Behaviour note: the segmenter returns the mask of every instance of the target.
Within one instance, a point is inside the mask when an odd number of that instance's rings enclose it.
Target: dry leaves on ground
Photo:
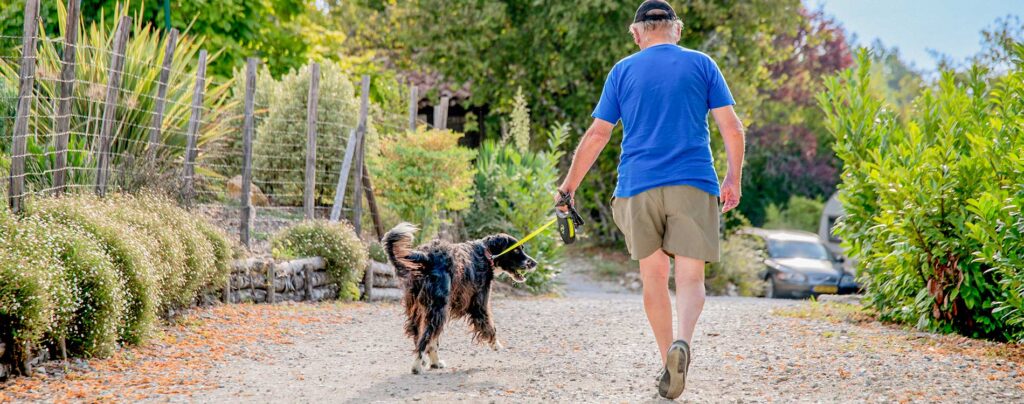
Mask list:
[[[256,305],[250,304],[226,305],[192,310],[173,323],[162,327],[143,345],[119,350],[110,358],[81,361],[67,365],[59,361],[44,364],[44,368],[64,368],[57,376],[38,373],[31,377],[19,377],[0,385],[0,402],[29,400],[64,401],[133,401],[163,395],[189,395],[218,386],[205,377],[212,367],[231,358],[261,359],[264,355],[261,346],[265,344],[289,345],[298,334],[316,331],[317,327],[347,323],[352,319],[344,314],[343,305],[336,303]]]

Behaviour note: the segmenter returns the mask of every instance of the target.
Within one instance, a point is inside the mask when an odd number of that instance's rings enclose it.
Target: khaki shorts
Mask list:
[[[719,260],[719,211],[718,198],[694,187],[688,186],[666,186],[648,190],[628,198],[614,198],[612,202],[614,222],[625,235],[626,244],[632,258],[638,260],[648,257],[660,248],[670,255],[687,257],[715,263]]]

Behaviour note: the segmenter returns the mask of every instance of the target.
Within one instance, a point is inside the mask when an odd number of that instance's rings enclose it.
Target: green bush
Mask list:
[[[102,357],[111,354],[116,347],[126,304],[120,276],[111,259],[95,239],[79,228],[63,226],[57,223],[47,223],[31,217],[27,217],[19,221],[18,227],[36,227],[53,237],[56,257],[62,264],[63,270],[60,275],[62,286],[54,288],[53,293],[58,312],[51,333],[54,339],[65,338],[69,354],[90,357]],[[71,293],[59,293],[64,290]]]
[[[265,93],[268,112],[257,128],[253,146],[253,181],[278,204],[301,206],[303,194],[307,136],[307,102],[311,75],[309,65],[285,75],[278,81],[262,80],[260,91]],[[358,105],[353,86],[338,66],[332,63],[322,63],[319,90],[317,139],[316,186],[314,196],[316,203],[330,203],[333,199],[341,161],[337,156],[343,156],[350,130],[358,124]]]
[[[119,341],[138,344],[148,335],[162,302],[185,304],[193,302],[202,288],[226,276],[233,253],[233,245],[222,231],[196,218],[167,199],[154,196],[135,197],[115,195],[103,200],[87,195],[30,199],[22,216],[14,217],[0,208],[0,341],[9,346],[0,362],[21,364],[45,343],[52,346],[63,339],[71,355],[99,358],[111,354]],[[169,277],[164,271],[178,274]]]
[[[159,304],[160,294],[156,280],[151,252],[142,240],[146,239],[144,234],[117,220],[110,214],[111,208],[110,202],[84,195],[64,198],[45,198],[31,201],[26,207],[26,213],[60,225],[79,228],[99,241],[105,252],[110,257],[122,280],[126,302],[125,319],[119,332],[121,339],[133,343],[138,343],[148,334],[156,317],[156,310]]]
[[[977,65],[962,73],[943,71],[937,85],[920,93],[907,117],[897,116],[882,100],[870,93],[870,59],[861,53],[858,69],[829,80],[820,101],[827,114],[829,130],[836,136],[835,148],[844,165],[839,197],[847,213],[837,229],[851,258],[856,260],[867,290],[866,301],[879,312],[883,319],[914,324],[919,328],[1003,340],[1024,339],[1021,262],[1023,250],[1021,239],[1021,185],[1024,181],[1021,158],[1024,147],[1024,101],[1024,66],[1019,46],[1013,70],[998,76]]]
[[[353,300],[359,297],[358,285],[369,262],[368,252],[362,241],[357,236],[351,226],[345,223],[330,223],[326,221],[306,221],[284,229],[271,240],[272,253],[276,259],[290,259],[319,256],[325,260],[327,273],[338,286],[340,300]]]
[[[30,358],[33,351],[51,328],[51,320],[57,316],[57,306],[53,295],[68,296],[72,292],[58,288],[64,286],[58,279],[61,273],[60,262],[49,252],[53,251],[52,244],[38,227],[26,229],[19,228],[15,220],[5,215],[0,223],[0,341],[8,347],[0,361],[19,364]]]
[[[375,188],[379,191],[381,203],[399,215],[402,219],[420,225],[423,239],[434,238],[441,224],[439,218],[442,211],[455,212],[468,208],[472,200],[473,184],[472,160],[476,154],[471,150],[458,145],[461,134],[445,130],[431,130],[421,126],[414,132],[404,132],[380,139],[379,153],[368,154],[369,167],[373,174]]]
[[[387,254],[383,246],[378,242],[374,241],[369,244],[368,249],[369,258],[373,259],[375,261],[384,263],[388,262]]]
[[[707,264],[705,270],[705,287],[709,294],[716,295],[728,295],[732,293],[741,296],[759,296],[763,294],[764,283],[759,274],[764,268],[762,249],[758,241],[750,237],[739,235],[733,235],[722,241],[721,261]]]
[[[536,152],[518,149],[519,145],[529,144],[529,139],[499,144],[492,141],[485,142],[479,150],[476,163],[477,169],[474,181],[476,195],[471,209],[464,217],[466,230],[472,238],[503,232],[518,237],[523,237],[538,228],[553,216],[553,197],[560,174],[558,164],[564,153],[561,148],[567,138],[568,125],[559,125],[550,130],[546,150]],[[542,292],[548,290],[559,271],[557,267],[562,247],[556,228],[552,226],[525,245],[526,251],[538,261],[537,269],[529,273],[525,285],[534,292]]]
[[[793,195],[785,206],[781,208],[774,204],[770,204],[767,208],[766,213],[766,221],[762,227],[768,229],[793,230],[800,230],[817,233],[824,205],[821,201],[814,199]]]

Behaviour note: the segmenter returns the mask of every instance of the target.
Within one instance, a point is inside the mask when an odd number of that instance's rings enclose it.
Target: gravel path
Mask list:
[[[659,401],[654,385],[658,359],[653,337],[646,324],[639,295],[615,292],[613,287],[589,283],[579,275],[570,273],[567,297],[498,299],[492,303],[499,335],[507,348],[498,352],[471,343],[466,326],[452,322],[442,341],[441,352],[449,367],[419,376],[410,374],[412,344],[401,333],[402,314],[396,304],[358,305],[346,309],[351,321],[303,335],[291,345],[267,345],[265,359],[249,359],[226,363],[211,372],[221,386],[189,398],[207,402],[239,401],[336,402],[354,403],[403,401],[536,402],[634,402]],[[694,356],[684,402],[888,402],[899,401],[988,402],[1019,402],[1024,400],[1024,368],[1018,363],[993,354],[1001,345],[899,330],[874,323],[859,324],[778,315],[782,312],[805,310],[810,302],[738,298],[709,298],[693,344]],[[975,349],[980,344],[993,349]]]
[[[587,261],[570,260],[564,297],[498,298],[492,302],[499,337],[507,347],[499,352],[471,343],[466,325],[451,322],[442,340],[441,353],[449,368],[411,375],[412,343],[402,335],[402,313],[396,303],[233,305],[193,310],[175,324],[164,325],[149,344],[122,350],[109,359],[78,361],[69,370],[0,384],[0,401],[197,402],[328,402],[351,403],[388,402],[658,402],[655,386],[659,358],[645,319],[640,295],[622,292],[618,285],[589,281]],[[902,330],[863,319],[847,306],[799,301],[709,297],[693,345],[694,358],[683,402],[1024,402],[1024,347]]]

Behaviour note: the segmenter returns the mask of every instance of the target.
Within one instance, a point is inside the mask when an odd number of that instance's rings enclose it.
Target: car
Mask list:
[[[826,246],[824,241],[817,235],[809,232],[782,230],[746,229],[740,233],[762,239],[765,255],[765,268],[759,275],[765,282],[765,298],[804,298],[826,294],[846,294],[855,293],[861,289],[855,279],[854,274],[844,269],[842,257],[834,255]]]

